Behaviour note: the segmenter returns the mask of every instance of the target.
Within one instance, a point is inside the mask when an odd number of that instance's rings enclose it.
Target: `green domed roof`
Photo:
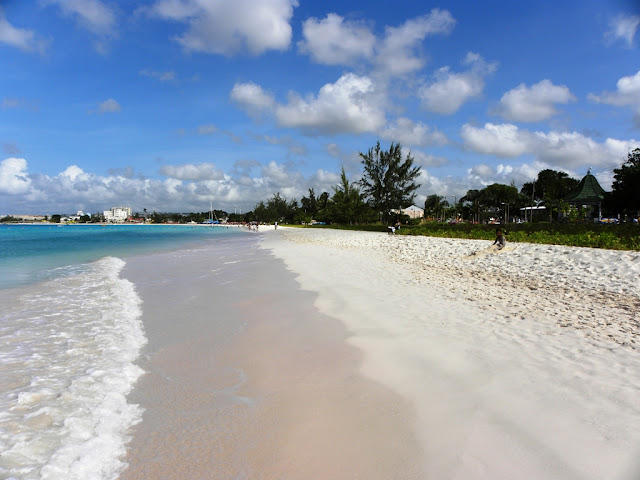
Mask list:
[[[564,199],[568,203],[588,204],[591,203],[595,204],[600,203],[603,201],[605,193],[604,189],[600,186],[595,176],[594,176],[589,172],[581,181],[576,189]]]

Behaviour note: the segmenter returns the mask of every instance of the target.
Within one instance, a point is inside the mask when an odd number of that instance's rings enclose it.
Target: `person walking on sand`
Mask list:
[[[502,232],[502,230],[498,229],[496,231],[496,239],[492,245],[497,245],[497,249],[500,250],[504,248],[506,244],[506,240]]]
[[[274,224],[274,230],[277,230],[278,224],[277,220]]]

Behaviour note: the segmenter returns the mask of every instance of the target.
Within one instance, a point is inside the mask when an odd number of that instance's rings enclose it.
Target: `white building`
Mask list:
[[[120,206],[118,207],[113,207],[109,210],[103,212],[106,222],[113,223],[119,223],[124,222],[127,218],[131,216],[131,207],[124,207]]]
[[[413,219],[418,218],[423,218],[424,216],[424,209],[421,208],[415,205],[406,208],[402,210],[402,214],[403,213]]]

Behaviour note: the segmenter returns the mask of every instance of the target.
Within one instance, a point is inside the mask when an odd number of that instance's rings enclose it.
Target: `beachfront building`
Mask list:
[[[408,216],[413,219],[419,218],[423,218],[424,216],[424,209],[421,208],[415,205],[411,205],[411,206],[401,210],[397,210],[393,212],[397,213],[399,212],[401,213]]]
[[[0,218],[4,218],[9,217],[16,221],[27,222],[44,222],[47,216],[41,215],[27,215],[13,214],[11,215],[0,215]]]
[[[106,222],[111,223],[121,223],[127,220],[131,215],[131,207],[126,207],[119,206],[117,207],[113,207],[109,210],[105,210],[103,213]]]
[[[564,199],[565,202],[577,208],[585,208],[587,212],[587,218],[594,218],[596,206],[599,221],[602,217],[602,202],[604,201],[605,191],[600,185],[595,176],[591,175],[591,169],[589,169],[586,176],[582,180],[576,189]]]

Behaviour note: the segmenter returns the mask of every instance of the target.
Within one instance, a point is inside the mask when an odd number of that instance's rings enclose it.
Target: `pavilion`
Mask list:
[[[586,176],[582,179],[577,188],[564,199],[565,202],[576,207],[587,206],[598,207],[598,219],[602,219],[602,204],[606,192],[604,190],[600,185],[595,176],[591,175],[591,168],[589,168]]]

